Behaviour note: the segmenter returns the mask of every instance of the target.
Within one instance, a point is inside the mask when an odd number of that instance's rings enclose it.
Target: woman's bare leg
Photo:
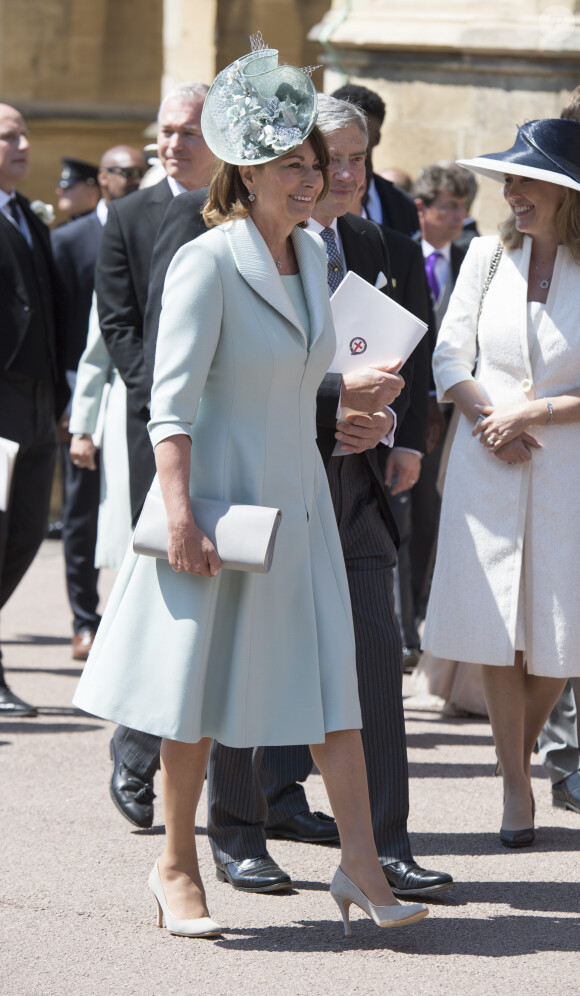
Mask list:
[[[531,756],[538,735],[563,689],[565,680],[528,675],[523,664],[523,653],[516,652],[514,667],[482,666],[483,686],[495,744],[502,771],[504,792],[504,813],[502,827],[507,830],[525,829],[532,826],[532,813],[530,775]]]
[[[341,843],[341,867],[345,875],[353,881],[375,905],[398,905],[385,877],[379,862],[372,829],[366,769],[361,739],[359,730],[346,730],[328,733],[324,744],[311,745],[312,756],[323,777],[333,814],[338,826]]]
[[[158,867],[168,906],[175,917],[186,919],[193,919],[208,916],[204,889],[199,870],[195,837],[195,816],[204,781],[212,739],[203,738],[196,745],[163,739],[161,750],[162,789],[166,831],[165,847],[158,861]]]

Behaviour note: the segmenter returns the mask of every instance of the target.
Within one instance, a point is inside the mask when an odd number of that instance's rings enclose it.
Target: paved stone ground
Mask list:
[[[552,809],[549,783],[538,765],[534,770],[538,833],[536,847],[518,852],[502,848],[497,836],[501,815],[501,783],[493,777],[494,754],[488,723],[443,719],[437,712],[406,710],[411,767],[411,834],[416,857],[426,866],[451,871],[458,885],[430,905],[431,915],[417,926],[381,931],[353,907],[353,937],[343,940],[338,911],[326,890],[338,859],[338,849],[272,841],[271,854],[293,876],[295,888],[290,894],[244,896],[216,881],[204,825],[205,799],[199,813],[200,850],[212,915],[225,927],[222,940],[179,939],[155,928],[155,907],[146,885],[147,875],[159,851],[163,829],[162,799],[157,801],[155,826],[149,831],[132,830],[113,807],[108,794],[110,725],[75,711],[70,705],[79,670],[70,657],[70,621],[64,590],[61,544],[47,542],[2,616],[2,636],[9,681],[16,692],[41,707],[38,719],[0,722],[3,854],[0,897],[0,993],[4,996],[185,996],[189,994],[299,996],[326,994],[488,996],[580,993],[580,901],[579,874],[580,816]],[[322,779],[312,775],[306,786],[313,808],[328,809]],[[103,595],[110,591],[111,575],[102,578]]]

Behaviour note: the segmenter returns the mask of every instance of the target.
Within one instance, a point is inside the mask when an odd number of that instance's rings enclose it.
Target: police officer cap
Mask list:
[[[85,161],[69,157],[61,157],[62,167],[60,177],[57,186],[62,189],[66,189],[73,186],[78,183],[82,182],[89,186],[96,186],[97,182],[98,166]]]

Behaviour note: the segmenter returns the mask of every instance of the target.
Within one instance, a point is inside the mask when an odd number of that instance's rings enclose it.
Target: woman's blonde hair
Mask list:
[[[202,213],[208,229],[229,221],[249,217],[251,204],[248,191],[241,179],[238,166],[220,160],[216,160],[210,185],[208,199]],[[319,163],[323,178],[323,187],[317,202],[327,195],[329,184],[329,174],[328,170],[330,159],[327,143],[321,131],[315,126],[305,141],[310,141],[315,155]],[[305,227],[308,222],[300,222],[301,227]]]
[[[580,264],[580,192],[569,188],[565,188],[564,199],[556,215],[556,222],[559,240],[569,249],[576,262]],[[523,234],[516,229],[515,218],[513,214],[499,226],[500,236],[506,248],[511,249],[520,248],[523,243]]]

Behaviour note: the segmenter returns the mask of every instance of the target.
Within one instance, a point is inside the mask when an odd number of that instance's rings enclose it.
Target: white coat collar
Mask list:
[[[523,244],[514,256],[514,262],[519,272],[521,278],[520,289],[520,344],[526,372],[531,383],[533,382],[533,372],[529,348],[528,327],[528,284],[532,244],[532,238],[525,234]],[[559,244],[556,256],[552,278],[543,315],[538,331],[539,340],[547,316],[550,312],[555,297],[566,253],[565,247]]]
[[[224,226],[238,272],[255,291],[297,329],[306,344],[307,336],[264,240],[251,218],[246,218]],[[297,227],[293,230],[292,238],[310,317],[310,339],[311,349],[323,328],[327,300],[326,275],[322,269],[313,236],[304,229]]]

